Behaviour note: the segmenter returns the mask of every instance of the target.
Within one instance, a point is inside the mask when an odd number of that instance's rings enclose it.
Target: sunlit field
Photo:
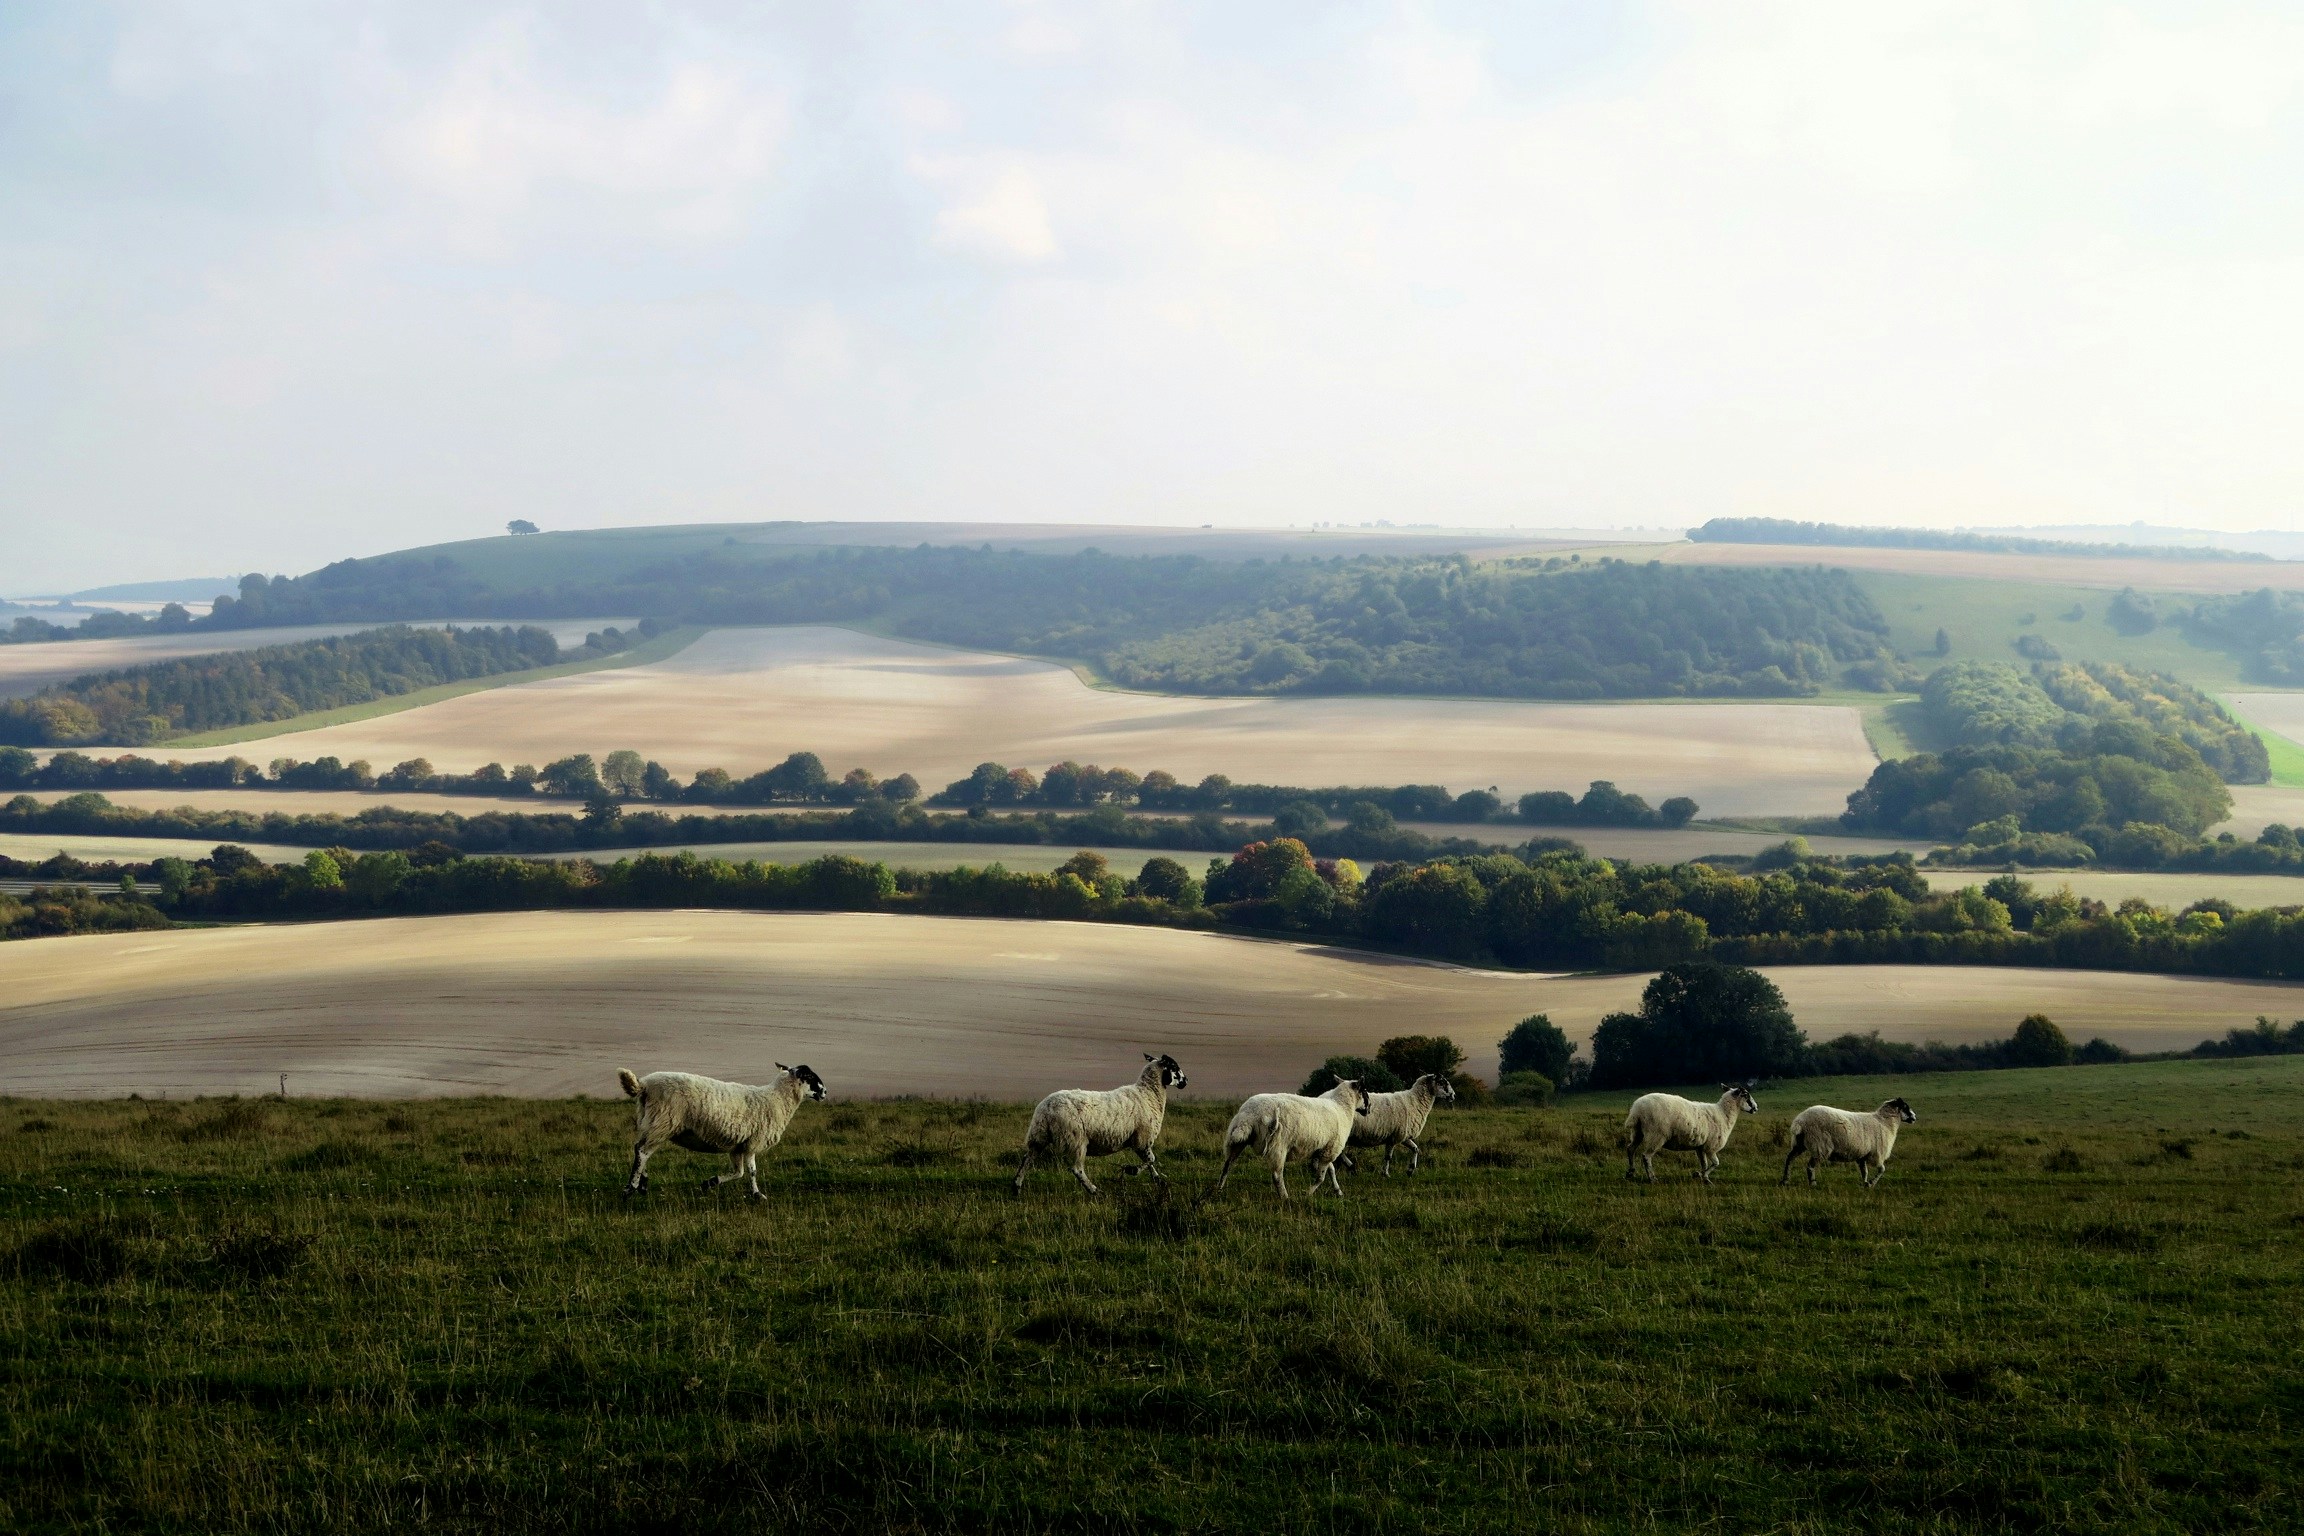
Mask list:
[[[630,1113],[622,1102],[0,1102],[0,1524],[10,1529],[939,1530],[2293,1530],[2304,1461],[2292,1323],[2304,1295],[2304,1060],[2272,1059],[1800,1083],[1766,1088],[1709,1188],[1674,1154],[1654,1186],[1626,1184],[1616,1143],[1622,1095],[1546,1110],[1439,1111],[1420,1177],[1349,1175],[1346,1200],[1280,1203],[1255,1169],[1211,1197],[1225,1104],[1180,1107],[1164,1140],[1168,1192],[1107,1166],[1095,1201],[1050,1171],[1007,1193],[1024,1107],[925,1101],[807,1105],[763,1168],[764,1203],[693,1187],[718,1161],[667,1151],[644,1198],[620,1197]],[[1899,1093],[1920,1112],[1877,1190],[1836,1165],[1817,1189],[1776,1185],[1787,1119],[1815,1099],[1865,1107]]]
[[[1064,759],[1172,772],[1192,783],[1213,772],[1246,783],[1497,786],[1509,795],[1612,779],[1654,801],[1689,794],[1711,814],[1835,814],[1876,763],[1853,708],[1787,703],[1575,703],[1488,699],[1329,697],[1186,697],[1095,689],[1057,663],[894,641],[841,628],[716,629],[664,661],[493,689],[364,721],[269,738],[264,754],[368,760],[378,768],[420,756],[446,772],[633,747],[685,777],[706,766],[753,772],[799,750],[817,752],[836,774],[861,765],[885,777],[911,771],[932,791],[988,760],[1040,769]],[[230,756],[231,746],[186,750],[185,757]]]

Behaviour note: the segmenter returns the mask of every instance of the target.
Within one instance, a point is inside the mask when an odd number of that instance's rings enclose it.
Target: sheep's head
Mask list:
[[[1917,1114],[1903,1098],[1899,1097],[1886,1102],[1880,1110],[1884,1116],[1891,1115],[1904,1124],[1916,1123]]]
[[[1364,1116],[1369,1113],[1373,1097],[1360,1082],[1349,1080],[1340,1080],[1329,1094],[1353,1109],[1356,1114]]]
[[[1431,1085],[1430,1091],[1435,1102],[1453,1103],[1456,1099],[1457,1094],[1450,1079],[1443,1074],[1425,1074],[1423,1080]]]
[[[1733,1096],[1736,1109],[1743,1114],[1752,1114],[1757,1112],[1757,1104],[1752,1092],[1757,1083],[1749,1080],[1742,1084],[1721,1084],[1726,1093]]]
[[[1181,1089],[1187,1085],[1187,1078],[1172,1055],[1162,1053],[1156,1056],[1151,1053],[1144,1053],[1145,1062],[1156,1064],[1161,1085],[1165,1089]]]
[[[805,1086],[809,1098],[820,1102],[826,1098],[827,1090],[821,1078],[806,1064],[790,1067],[777,1062],[778,1068]]]

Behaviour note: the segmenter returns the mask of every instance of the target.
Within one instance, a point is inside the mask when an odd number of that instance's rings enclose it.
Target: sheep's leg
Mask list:
[[[1147,1144],[1136,1149],[1141,1160],[1141,1167],[1128,1169],[1130,1174],[1146,1172],[1162,1182],[1166,1182],[1165,1176],[1157,1164],[1153,1148]]]
[[[749,1190],[749,1198],[764,1201],[765,1197],[759,1186],[757,1179],[757,1154],[747,1154],[745,1161]]]
[[[1884,1163],[1868,1159],[1862,1166],[1863,1182],[1866,1188],[1874,1187],[1884,1173]]]
[[[1398,1144],[1387,1142],[1386,1147],[1386,1153],[1381,1172],[1383,1177],[1390,1178],[1394,1159]]]
[[[1820,1167],[1826,1159],[1824,1155],[1815,1151],[1811,1151],[1808,1158],[1807,1171],[1808,1181],[1813,1188],[1818,1182]]]
[[[1218,1179],[1211,1193],[1221,1192],[1238,1157],[1245,1148],[1247,1143],[1227,1143],[1225,1159]]]
[[[643,1193],[647,1190],[646,1164],[655,1149],[644,1138],[635,1142],[632,1169],[625,1190],[626,1195]]]
[[[1289,1199],[1284,1176],[1287,1154],[1286,1147],[1276,1142],[1273,1146],[1268,1160],[1277,1191],[1281,1199],[1285,1200]]]
[[[1343,1191],[1336,1170],[1335,1160],[1331,1159],[1316,1169],[1311,1192],[1316,1195],[1324,1179],[1339,1199],[1343,1198]]]
[[[723,1184],[744,1177],[746,1154],[740,1147],[729,1153],[730,1166],[727,1172],[705,1179],[702,1184],[702,1189],[709,1194]]]
[[[1406,1140],[1405,1144],[1411,1152],[1411,1161],[1409,1173],[1412,1177],[1420,1171],[1420,1157],[1421,1153],[1420,1144],[1415,1138],[1411,1137]]]
[[[1028,1143],[1025,1147],[1012,1186],[1013,1192],[1020,1195],[1023,1187],[1025,1178],[1032,1165],[1036,1150]]]
[[[1801,1148],[1796,1139],[1788,1151],[1784,1161],[1782,1173],[1780,1180],[1780,1187],[1788,1185],[1791,1167],[1799,1155]]]
[[[1085,1141],[1072,1148],[1072,1169],[1076,1179],[1089,1195],[1097,1195],[1099,1191],[1086,1172],[1087,1151]]]
[[[1635,1133],[1626,1140],[1627,1160],[1626,1180],[1633,1180],[1636,1176],[1637,1165],[1641,1138]]]

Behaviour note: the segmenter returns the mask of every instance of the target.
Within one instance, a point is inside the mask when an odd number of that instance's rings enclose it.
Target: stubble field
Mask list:
[[[1836,812],[1875,764],[1855,709],[1830,705],[1710,703],[1593,705],[1487,700],[1364,698],[1192,698],[1092,689],[1054,663],[916,645],[828,627],[714,630],[664,662],[498,688],[373,719],[269,739],[267,754],[366,760],[380,768],[417,756],[451,772],[631,746],[685,776],[707,766],[752,771],[797,750],[816,751],[835,774],[860,765],[884,776],[910,771],[933,790],[989,759],[1036,770],[1065,759],[1171,772],[1190,781],[1218,772],[1242,782],[1337,784],[1441,783],[1458,790],[1496,785],[1508,796],[1608,779],[1654,800],[1686,793],[1715,815]],[[186,758],[230,755],[220,747],[185,751]]]
[[[2292,1324],[2304,1296],[2304,1060],[2293,1058],[1802,1083],[1767,1095],[1707,1188],[1675,1157],[1656,1186],[1625,1184],[1614,1143],[1622,1096],[1545,1111],[1440,1111],[1418,1178],[1349,1175],[1345,1201],[1281,1202],[1252,1174],[1211,1197],[1226,1105],[1178,1107],[1162,1139],[1171,1197],[1111,1169],[1100,1200],[1045,1172],[1020,1200],[1006,1191],[1023,1105],[804,1105],[784,1146],[762,1160],[765,1204],[693,1188],[718,1162],[667,1151],[648,1197],[619,1199],[630,1113],[621,1102],[0,1102],[0,1524],[12,1530],[1325,1532],[1763,1530],[1788,1532],[2287,1531],[2297,1526],[2304,1451]],[[1920,1110],[1879,1189],[1835,1166],[1820,1189],[1776,1186],[1785,1120],[1806,1101],[1867,1105],[1898,1093]]]
[[[0,946],[0,1049],[13,1091],[46,1096],[260,1092],[287,1073],[291,1093],[377,1096],[613,1094],[615,1069],[674,1067],[758,1081],[778,1062],[808,1061],[841,1095],[1035,1098],[1055,1085],[1123,1081],[1145,1050],[1170,1050],[1187,1064],[1194,1093],[1222,1097],[1296,1086],[1322,1059],[1408,1033],[1448,1034],[1470,1053],[1470,1069],[1493,1078],[1496,1042],[1518,1018],[1543,1010],[1578,1040],[1607,1012],[1636,1006],[1646,975],[1564,977],[1474,970],[1334,947],[1121,925],[886,915],[677,911],[508,913],[57,938]],[[1953,967],[1846,966],[1771,970],[1811,1038],[1876,1029],[1893,1040],[2005,1038],[2022,1014],[2046,1011],[2078,1041],[2097,1033],[2137,1050],[2184,1048],[2265,1015],[2304,1017],[2304,985],[2117,973]]]

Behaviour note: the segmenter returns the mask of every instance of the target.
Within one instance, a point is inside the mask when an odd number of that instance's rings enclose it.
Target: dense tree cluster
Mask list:
[[[1687,534],[1692,541],[1732,543],[1958,550],[2067,556],[2076,555],[2134,558],[2260,562],[2271,558],[2261,553],[2192,545],[2154,546],[2069,541],[1985,532],[1898,527],[1874,527],[1760,517],[1716,517]]]
[[[146,634],[180,633],[192,628],[194,622],[187,608],[171,601],[154,615],[145,616],[110,610],[95,611],[75,626],[59,625],[31,614],[19,615],[7,629],[0,629],[0,644],[19,644],[122,637]]]
[[[2250,594],[2201,598],[2181,620],[2188,635],[2231,651],[2241,658],[2244,676],[2254,681],[2285,687],[2304,687],[2304,592],[2276,592],[2266,587]]]
[[[2166,844],[2187,845],[2230,813],[2231,799],[2222,779],[2182,733],[2193,734],[2231,763],[2244,759],[2227,716],[2208,699],[2176,683],[2115,668],[2058,668],[2036,680],[1998,663],[1959,663],[1941,669],[1929,679],[1922,700],[1933,727],[1958,747],[1882,763],[1850,801],[1841,823],[1850,830],[1915,835],[1972,845],[2004,846],[2032,837],[2042,861],[2112,858],[2120,862],[2165,862]]]
[[[445,683],[541,667],[560,659],[559,648],[548,631],[534,627],[420,629],[396,625],[350,635],[160,662],[77,678],[25,699],[0,701],[0,741],[23,745],[63,745],[104,741],[135,746],[176,735],[293,718],[307,712],[356,705]]]
[[[219,627],[473,614],[530,617],[633,610],[702,624],[884,620],[905,636],[1092,661],[1129,685],[1192,692],[1365,691],[1530,697],[1799,696],[1845,680],[1850,669],[1892,659],[1884,618],[1846,573],[1821,570],[1732,570],[1624,564],[1478,566],[1465,557],[1220,562],[1193,556],[1052,555],[943,547],[795,550],[734,546],[561,583],[496,585],[446,556],[399,555],[339,563],[297,579],[251,577],[203,623]]]

